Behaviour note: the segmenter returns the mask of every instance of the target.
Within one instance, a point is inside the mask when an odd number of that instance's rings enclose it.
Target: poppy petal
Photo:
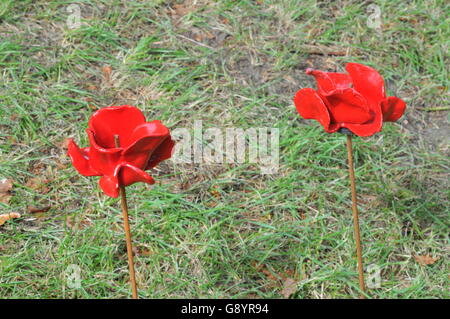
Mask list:
[[[155,121],[149,122],[144,123],[136,127],[133,131],[131,135],[131,143],[124,151],[124,155],[131,155],[140,152],[148,152],[157,148],[160,143],[168,136],[170,135],[169,129],[156,119]]]
[[[100,178],[99,183],[100,188],[102,189],[105,194],[109,196],[114,198],[118,197],[119,193],[119,182],[117,176],[113,175],[105,175]]]
[[[90,156],[89,160],[93,168],[99,172],[105,175],[112,175],[120,159],[121,153],[124,148],[104,148],[98,145],[96,139],[97,139],[93,132],[89,129],[86,130],[90,143]]]
[[[137,182],[144,182],[148,184],[154,184],[155,180],[148,174],[144,171],[128,163],[120,163],[115,169],[114,174],[110,175],[105,175],[100,178],[99,183],[101,188],[105,194],[111,197],[117,197],[119,193],[119,189],[120,185],[127,186]]]
[[[101,175],[94,169],[90,166],[89,155],[89,148],[84,148],[80,149],[77,144],[72,139],[68,139],[68,149],[67,154],[71,160],[73,165],[80,174],[86,176],[97,176]]]
[[[381,107],[378,107],[373,114],[373,120],[367,123],[360,124],[348,123],[336,123],[330,125],[329,133],[335,132],[341,128],[344,127],[348,129],[356,135],[364,137],[370,136],[380,131],[381,131],[383,120],[382,122],[382,118]]]
[[[353,88],[366,98],[371,108],[372,109],[378,105],[386,96],[385,94],[384,81],[381,75],[374,69],[370,67],[361,64],[355,63],[349,63],[346,65],[346,69],[350,76],[352,80]]]
[[[348,88],[351,86],[351,79],[349,75],[344,73],[323,72],[319,70],[307,69],[306,73],[315,77],[317,84],[318,88],[318,92],[322,95],[327,95],[331,93],[336,90],[340,90]]]
[[[149,184],[154,184],[155,180],[147,173],[143,170],[135,166],[128,163],[122,163],[118,171],[119,180],[121,184],[122,185],[127,186],[137,182],[143,182]]]
[[[351,87],[343,90],[338,90],[323,98],[325,102],[331,117],[331,123],[339,123],[343,122],[350,123],[356,123],[361,124],[369,121],[373,118],[365,98]]]
[[[132,144],[130,145],[124,150],[123,155],[124,160],[142,169],[146,168],[150,157],[157,152],[159,147],[170,134],[169,130],[160,121],[156,120],[154,121],[144,123],[135,128],[132,134]]]
[[[152,154],[148,162],[146,169],[150,169],[154,167],[161,162],[168,159],[173,155],[175,142],[170,138],[172,137],[168,136],[159,146]]]
[[[308,88],[304,88],[297,92],[294,98],[294,103],[299,114],[305,119],[314,119],[321,123],[327,131],[330,124],[330,116],[326,106],[323,101],[319,95],[314,89]]]
[[[115,144],[114,135],[119,135],[120,145],[122,147],[127,147],[131,142],[131,135],[135,127],[145,122],[145,117],[139,109],[133,106],[124,105],[120,106],[114,106],[102,108],[94,113],[91,117],[88,124],[89,129],[94,132],[97,143],[104,148],[114,148]]]
[[[406,103],[401,99],[396,97],[390,96],[392,97],[388,97],[381,102],[381,107],[383,115],[383,120],[389,122],[394,122],[398,120],[403,114],[406,108]]]

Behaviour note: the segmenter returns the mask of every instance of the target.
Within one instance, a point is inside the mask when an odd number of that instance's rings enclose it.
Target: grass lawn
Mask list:
[[[301,120],[291,100],[298,88],[315,87],[315,80],[303,72],[309,67],[330,71],[343,71],[346,62],[360,62],[374,67],[385,77],[388,95],[395,95],[407,101],[407,113],[396,123],[385,123],[383,131],[369,138],[354,138],[355,161],[365,268],[380,270],[380,283],[367,290],[371,298],[449,298],[448,254],[449,250],[449,73],[450,5],[444,0],[385,1],[241,0],[131,1],[68,1],[0,0],[0,178],[13,181],[11,192],[0,194],[0,214],[18,213],[22,216],[0,226],[0,298],[129,298],[130,292],[126,250],[119,201],[103,195],[95,179],[78,175],[66,155],[65,139],[72,136],[80,146],[87,146],[86,126],[92,112],[103,106],[129,104],[139,107],[149,120],[159,119],[170,128],[193,128],[194,121],[203,120],[203,128],[278,128],[280,133],[279,170],[265,176],[256,164],[180,164],[167,160],[151,173],[158,182],[153,186],[138,184],[127,187],[139,293],[144,298],[357,298],[359,293],[344,134],[327,134],[317,122]],[[81,285],[77,288],[70,285],[73,266],[80,271]],[[81,24],[73,28],[76,9],[80,8]]]

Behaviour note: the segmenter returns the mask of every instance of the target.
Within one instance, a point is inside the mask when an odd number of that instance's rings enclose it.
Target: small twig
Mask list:
[[[348,133],[347,138],[347,145],[348,161],[350,180],[351,184],[352,200],[352,206],[354,226],[354,231],[358,263],[359,282],[360,288],[362,292],[360,296],[361,299],[365,299],[364,292],[365,294],[365,287],[363,271],[362,254],[362,250],[360,240],[360,235],[358,214],[357,203],[356,187],[354,170],[353,165],[352,137],[352,135]]]
[[[128,209],[125,187],[121,185],[119,187],[121,199],[121,204],[123,216],[124,223],[124,227],[126,238],[129,269],[132,289],[132,299],[138,299],[137,289],[136,282],[134,265],[132,244],[131,233],[129,224]],[[119,135],[114,135],[115,143],[115,147],[120,147]]]

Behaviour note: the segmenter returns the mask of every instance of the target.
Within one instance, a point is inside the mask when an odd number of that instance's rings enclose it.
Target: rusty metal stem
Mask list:
[[[358,215],[357,202],[356,187],[354,169],[353,159],[352,142],[352,135],[347,135],[347,145],[348,161],[350,180],[351,184],[352,200],[352,206],[354,226],[354,233],[356,245],[356,249],[358,262],[359,284],[361,291],[360,298],[364,300],[365,287],[363,271],[362,255],[362,251],[360,239],[359,220]]]
[[[129,271],[132,290],[132,299],[138,299],[138,295],[137,290],[135,273],[133,256],[132,243],[131,233],[130,229],[128,213],[128,208],[126,196],[126,191],[124,186],[120,186],[119,188],[121,200],[121,204],[123,216],[124,224],[124,229],[126,237],[127,248]],[[115,146],[120,147],[119,135],[114,135],[115,142]]]

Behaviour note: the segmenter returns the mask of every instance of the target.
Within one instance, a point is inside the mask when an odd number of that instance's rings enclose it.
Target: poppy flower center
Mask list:
[[[92,116],[89,122],[89,127],[94,134],[95,140],[100,147],[107,148],[115,148],[115,135],[119,136],[120,147],[125,148],[132,143],[132,134],[135,128],[139,125],[145,123],[145,118],[142,113],[136,108],[129,106],[114,106],[99,110]]]

